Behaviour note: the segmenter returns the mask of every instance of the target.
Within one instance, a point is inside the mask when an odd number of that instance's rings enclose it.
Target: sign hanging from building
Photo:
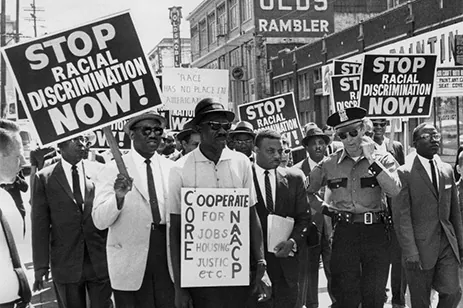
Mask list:
[[[142,113],[161,103],[161,98],[137,34],[129,12],[123,12],[81,26],[2,49],[3,53],[14,78],[28,117],[33,123],[40,143],[44,145],[69,139],[81,133],[103,127]]]
[[[291,148],[299,147],[303,138],[302,129],[300,124],[294,99],[293,93],[291,92],[257,101],[244,104],[238,106],[240,119],[242,121],[247,121],[251,123],[255,130],[270,129],[274,130],[282,134],[288,141]]]
[[[362,83],[360,99],[360,107],[366,108],[368,116],[373,118],[378,117],[382,118],[387,117],[430,117],[436,64],[436,55],[381,55],[367,54],[364,58],[362,77]]]
[[[189,68],[164,68],[163,73],[163,95],[165,104],[164,108],[170,110],[193,110],[198,102],[204,98],[211,98],[224,105],[224,109],[228,109],[228,105],[229,97],[228,93],[229,83],[229,71],[225,70]]]
[[[463,68],[457,67],[452,67],[442,68],[437,68],[435,83],[436,86],[435,95],[439,97],[454,96],[461,96],[463,92]]]
[[[182,198],[181,211],[181,268],[186,270],[181,271],[181,287],[234,286],[249,286],[249,243],[250,239],[249,224],[249,189],[241,188],[232,189],[226,188],[182,188],[181,193]]]
[[[455,64],[460,66],[463,65],[463,35],[455,35]]]
[[[273,37],[321,37],[334,32],[334,2],[327,0],[307,0],[303,1],[295,0],[254,0],[254,14],[256,31],[264,36]]]
[[[181,57],[181,44],[180,29],[180,25],[182,17],[182,13],[181,11],[182,7],[173,7],[169,8],[169,18],[170,18],[173,29],[173,39],[174,61],[174,67],[179,68],[177,67],[181,67],[182,60]]]
[[[359,95],[361,76],[360,74],[353,74],[349,75],[331,76],[331,90],[332,98],[334,106],[334,110],[337,112],[346,108],[355,107],[359,107],[360,104],[359,99]]]

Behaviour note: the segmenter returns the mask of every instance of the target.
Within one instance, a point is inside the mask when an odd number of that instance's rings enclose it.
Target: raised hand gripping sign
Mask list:
[[[161,103],[160,92],[155,82],[139,40],[129,12],[123,12],[78,27],[5,48],[3,52],[10,68],[27,115],[34,125],[41,144],[44,145],[69,139],[83,132],[100,128],[141,113]]]
[[[240,286],[249,285],[249,249],[250,245],[249,224],[249,189],[245,188],[182,188],[181,193],[182,198],[181,211],[181,287]]]

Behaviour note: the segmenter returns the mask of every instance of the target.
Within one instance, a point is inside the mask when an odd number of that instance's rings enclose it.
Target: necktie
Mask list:
[[[438,189],[437,182],[436,171],[434,163],[432,159],[430,161],[429,159],[430,167],[431,167],[432,181],[434,187],[437,193],[439,192]]]
[[[146,169],[147,174],[148,190],[150,200],[150,204],[152,212],[153,223],[156,225],[160,224],[161,219],[159,210],[158,201],[155,188],[153,175],[150,163],[152,162],[148,159],[146,159],[145,162],[147,166]]]
[[[73,192],[74,198],[78,206],[82,209],[83,205],[83,199],[80,186],[79,178],[79,174],[76,165],[72,165],[71,169],[72,171]]]
[[[269,175],[269,171],[267,170],[266,169],[264,173],[265,175],[265,185],[266,203],[267,207],[270,212],[272,212],[274,208],[273,205],[273,201],[271,185]]]

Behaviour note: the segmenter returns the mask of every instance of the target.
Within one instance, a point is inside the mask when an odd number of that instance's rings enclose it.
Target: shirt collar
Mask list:
[[[338,163],[340,163],[347,157],[351,158],[351,157],[347,152],[345,148],[343,148],[341,152],[341,155],[338,160]],[[363,154],[361,154],[358,160],[357,161],[357,162],[364,158]]]
[[[142,166],[146,164],[145,163],[146,158],[140,155],[136,150],[132,150],[132,158],[135,164],[139,166],[142,165]],[[149,158],[152,164],[155,160],[156,160],[159,155],[156,151],[155,154],[150,158]]]
[[[226,146],[223,150],[219,159],[219,161],[230,160],[233,156],[234,152],[227,147]],[[199,145],[193,152],[197,161],[201,162],[210,161],[201,151]]]
[[[264,169],[261,167],[256,163],[255,162],[256,173],[259,174],[264,175],[264,172],[267,170],[269,171],[269,175],[271,175],[275,174],[276,170],[276,169]]]
[[[422,165],[427,167],[428,165],[429,167],[429,160],[431,160],[422,156],[417,153],[416,154],[416,155],[422,164]],[[437,155],[434,155],[432,159],[437,166]]]
[[[72,170],[72,165],[64,159],[62,158],[61,160],[63,169],[66,170]],[[81,165],[82,163],[82,161],[83,160],[79,161],[76,165],[78,171],[79,173],[82,169]]]

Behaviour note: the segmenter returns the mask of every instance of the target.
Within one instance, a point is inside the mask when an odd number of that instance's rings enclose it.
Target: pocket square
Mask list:
[[[445,187],[445,189],[450,189],[452,186],[452,184],[446,184]]]

